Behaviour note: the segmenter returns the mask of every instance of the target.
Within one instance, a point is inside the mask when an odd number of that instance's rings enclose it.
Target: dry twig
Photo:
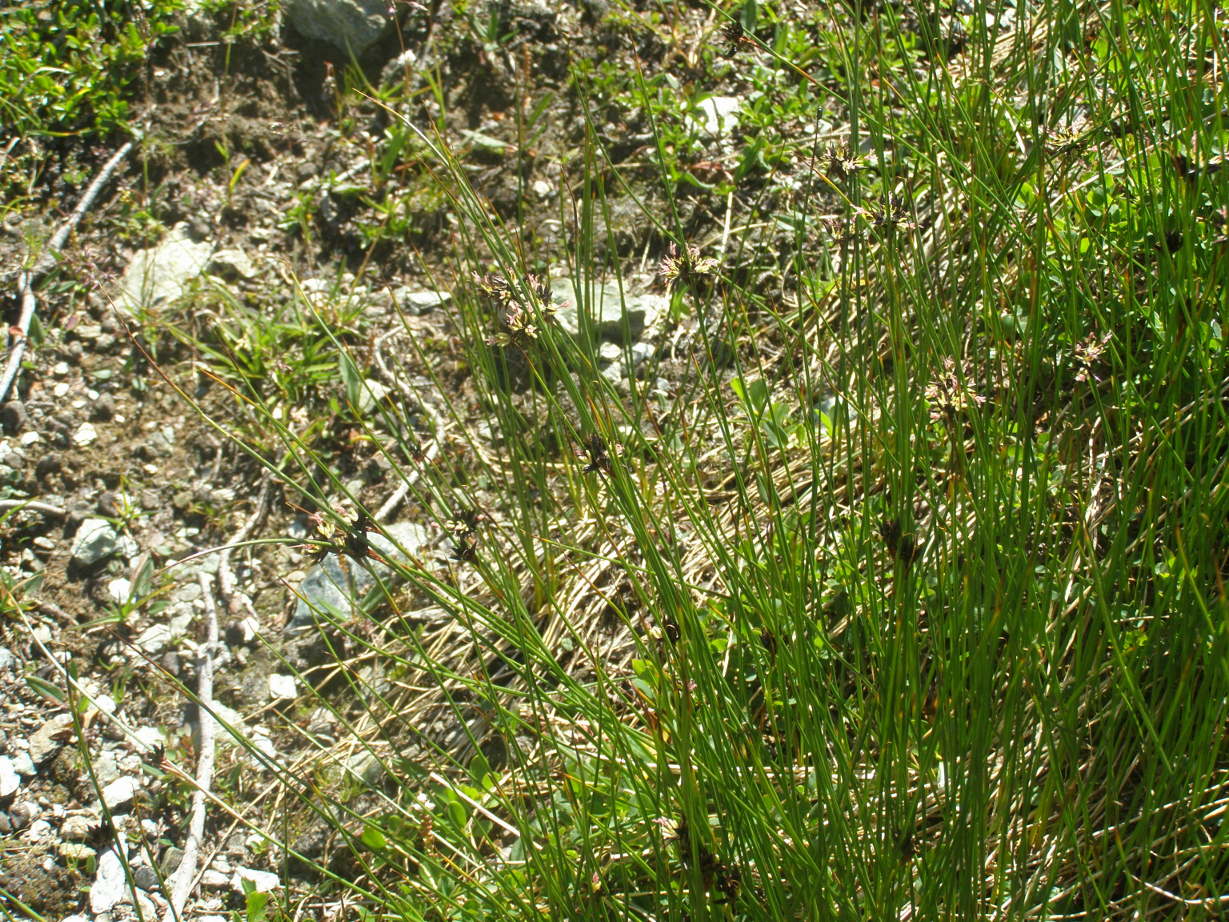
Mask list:
[[[21,271],[18,278],[18,291],[21,309],[16,331],[9,335],[10,354],[3,375],[0,379],[0,402],[6,398],[20,367],[28,339],[28,331],[37,303],[33,288],[35,282],[53,266],[58,252],[93,204],[103,187],[134,147],[138,138],[126,143],[111,157],[88,187],[71,215],[63,222],[50,239],[45,250],[32,267]]]
[[[203,572],[198,576],[205,605],[207,620],[206,638],[200,649],[197,698],[200,727],[200,757],[197,768],[188,833],[180,864],[168,880],[169,906],[163,922],[175,922],[182,918],[182,911],[195,879],[204,827],[207,801],[211,787],[215,756],[215,724],[213,716],[213,655],[218,643],[219,632],[216,607],[213,600],[211,578]]]

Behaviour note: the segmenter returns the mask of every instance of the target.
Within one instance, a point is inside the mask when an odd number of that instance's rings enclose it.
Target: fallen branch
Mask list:
[[[139,138],[127,142],[111,157],[88,187],[74,210],[48,241],[47,247],[31,268],[20,271],[18,278],[18,292],[21,308],[20,316],[15,330],[10,333],[8,338],[10,350],[9,358],[3,375],[0,379],[0,402],[5,400],[19,370],[28,339],[28,333],[37,303],[33,288],[35,282],[54,265],[59,251],[93,204],[103,187],[134,147]]]
[[[0,501],[0,512],[11,510],[27,509],[31,511],[40,512],[50,516],[63,517],[67,515],[67,510],[61,507],[35,500],[8,499]]]
[[[213,656],[218,643],[219,634],[217,613],[213,598],[211,580],[207,574],[201,572],[198,576],[205,605],[207,621],[205,642],[201,645],[198,669],[197,703],[200,725],[200,758],[198,762],[187,838],[184,844],[181,862],[169,879],[169,905],[163,922],[178,922],[195,880],[206,814],[206,802],[210,792],[215,758],[215,731],[213,689]]]

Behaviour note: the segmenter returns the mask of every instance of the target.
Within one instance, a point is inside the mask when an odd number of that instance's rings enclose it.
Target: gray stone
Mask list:
[[[617,283],[578,282],[566,277],[551,280],[552,294],[558,305],[556,319],[561,327],[575,337],[581,337],[582,329],[590,330],[595,339],[604,339],[620,345],[638,340],[646,331],[652,331],[667,311],[670,302],[664,296],[646,292],[636,293],[626,285],[621,291]]]
[[[304,577],[299,589],[299,597],[293,615],[286,627],[286,631],[295,631],[313,626],[318,612],[322,618],[344,620],[361,612],[362,600],[376,584],[376,578],[392,582],[394,574],[391,569],[369,558],[360,563],[347,556],[344,570],[337,554],[330,553]],[[399,551],[389,539],[373,531],[368,534],[370,545],[385,558],[403,563],[431,542],[432,536],[427,528],[416,523],[402,522],[389,526],[385,529],[405,551]]]
[[[452,296],[448,292],[414,291],[405,285],[393,291],[392,295],[399,308],[409,314],[418,315],[424,314],[448,302]]]
[[[388,14],[389,4],[386,0],[290,0],[286,10],[287,21],[298,33],[307,38],[329,43],[341,51],[358,55],[379,39],[390,21]]]
[[[114,845],[99,858],[96,878],[90,889],[89,899],[91,912],[96,914],[108,912],[129,893],[123,863]]]
[[[157,246],[141,251],[135,255],[125,271],[116,305],[123,312],[136,315],[166,306],[184,293],[188,282],[203,272],[214,248],[211,243],[193,241],[185,224],[180,224],[173,228]]]
[[[226,278],[241,278],[250,280],[257,276],[258,270],[244,250],[234,248],[226,248],[213,253],[208,263],[208,272]]]
[[[81,566],[93,566],[117,552],[119,536],[111,524],[104,519],[92,517],[84,520],[77,530],[71,549],[71,555],[73,562]]]
[[[30,800],[13,805],[9,812],[9,817],[12,828],[19,831],[28,827],[41,812],[39,806]]]
[[[157,873],[153,867],[147,864],[132,867],[132,872],[134,883],[139,887],[144,890],[152,892],[156,892],[160,890],[160,882]]]
[[[60,714],[45,722],[29,739],[29,756],[36,765],[40,765],[46,761],[60,749],[71,735],[73,726],[71,715],[65,714]]]
[[[117,780],[121,774],[115,753],[110,750],[102,750],[93,761],[93,768],[95,776],[99,784],[106,786]]]
[[[16,657],[9,648],[0,645],[0,672],[16,668],[18,661]]]
[[[18,773],[24,777],[32,777],[37,774],[37,769],[28,752],[21,752],[13,755],[13,766]]]
[[[88,840],[101,825],[100,817],[87,814],[76,813],[65,818],[60,828],[60,836],[66,840],[79,842]]]

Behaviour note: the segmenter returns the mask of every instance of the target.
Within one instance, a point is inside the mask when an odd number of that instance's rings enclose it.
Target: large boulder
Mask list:
[[[287,20],[294,29],[305,38],[329,43],[345,54],[359,55],[380,38],[390,21],[389,10],[391,3],[387,0],[290,0],[286,9]]]

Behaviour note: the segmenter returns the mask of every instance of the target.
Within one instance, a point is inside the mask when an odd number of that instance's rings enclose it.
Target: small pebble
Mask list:
[[[115,405],[114,398],[110,395],[102,395],[96,397],[93,404],[92,413],[92,419],[100,421],[108,421],[113,419],[115,415]]]
[[[136,885],[142,889],[153,892],[159,890],[160,886],[160,882],[156,871],[149,865],[140,865],[132,869],[133,880]]]
[[[66,818],[60,827],[60,834],[65,840],[81,842],[88,840],[100,825],[99,819],[83,814],[75,814]]]
[[[27,421],[27,415],[23,404],[16,400],[11,400],[0,406],[0,423],[7,432],[14,433],[24,427]]]
[[[268,678],[268,685],[271,696],[276,700],[283,700],[294,699],[297,694],[297,684],[293,675],[283,674],[270,674]]]
[[[5,798],[11,796],[20,788],[21,780],[13,761],[9,756],[0,756],[0,798]]]
[[[229,885],[229,875],[220,871],[212,869],[208,869],[202,874],[200,879],[202,887],[213,888],[223,888]]]
[[[64,858],[74,861],[83,861],[96,857],[95,850],[79,842],[61,842],[57,850],[59,855]]]
[[[108,597],[117,603],[122,603],[128,600],[131,594],[132,584],[130,580],[121,577],[111,580],[107,585],[106,590]]]
[[[9,811],[9,817],[13,829],[19,831],[28,827],[41,812],[39,807],[31,801],[24,801],[13,806]]]
[[[232,885],[232,889],[239,893],[245,893],[244,882],[250,882],[255,892],[260,893],[268,892],[281,886],[279,876],[274,873],[241,867],[236,870]]]
[[[72,440],[75,445],[79,447],[87,446],[92,443],[97,439],[97,431],[91,423],[87,422],[80,425],[72,436]]]
[[[140,786],[139,782],[134,777],[121,777],[104,788],[101,793],[103,802],[109,808],[113,809],[128,803],[132,800]]]
[[[39,433],[31,431],[22,433],[19,437],[19,444],[23,447],[28,447],[41,441],[41,437]]]

